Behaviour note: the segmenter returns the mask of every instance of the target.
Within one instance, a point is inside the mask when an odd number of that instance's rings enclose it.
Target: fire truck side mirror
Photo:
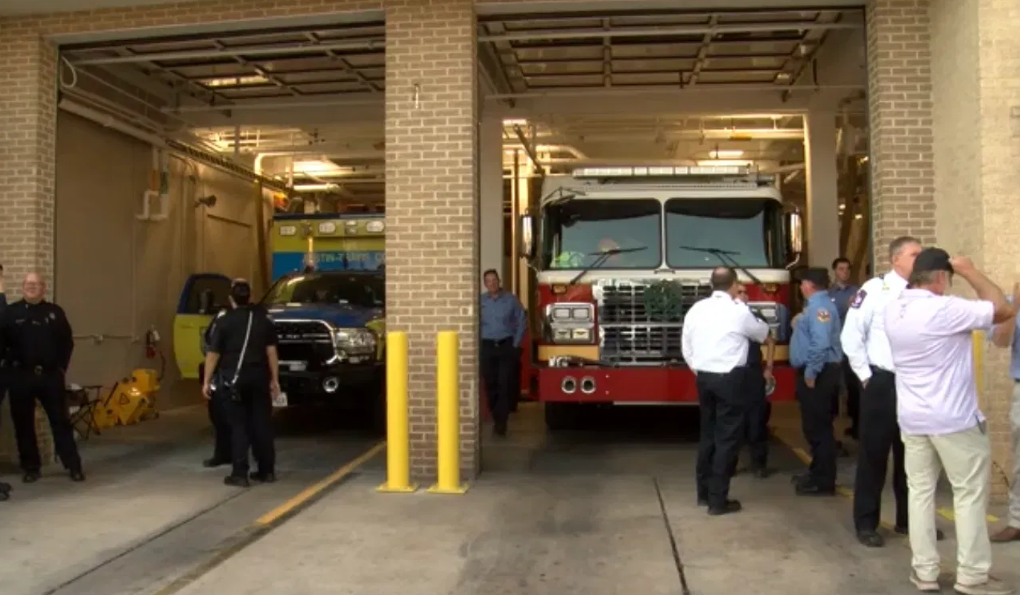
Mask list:
[[[795,259],[802,253],[803,235],[802,220],[799,212],[788,212],[786,226],[789,256]]]
[[[519,235],[519,248],[522,256],[530,260],[534,257],[535,247],[533,221],[532,215],[527,214],[520,217],[518,229]]]

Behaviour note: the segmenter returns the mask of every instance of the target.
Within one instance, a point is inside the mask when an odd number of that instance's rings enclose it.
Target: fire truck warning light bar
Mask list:
[[[576,169],[572,172],[574,178],[644,177],[691,176],[733,175],[747,175],[751,174],[751,168],[744,166],[637,166],[633,167],[588,167]]]

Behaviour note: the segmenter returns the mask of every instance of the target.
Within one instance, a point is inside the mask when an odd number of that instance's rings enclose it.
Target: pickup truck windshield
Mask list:
[[[542,243],[542,269],[582,270],[593,266],[601,258],[597,268],[616,269],[646,269],[658,267],[661,261],[661,202],[652,199],[575,199],[546,207]],[[613,251],[621,251],[608,257],[602,255]]]
[[[711,253],[711,249],[724,251],[737,265],[748,268],[781,268],[785,265],[782,207],[777,200],[753,198],[725,198],[699,199],[677,198],[666,201],[666,265],[672,268],[711,268],[728,265],[721,262],[718,256]]]
[[[337,272],[324,272],[296,275],[280,279],[270,290],[263,302],[267,306],[294,304],[344,304],[363,307],[383,307],[385,302],[384,283],[383,278],[369,275],[353,275]]]

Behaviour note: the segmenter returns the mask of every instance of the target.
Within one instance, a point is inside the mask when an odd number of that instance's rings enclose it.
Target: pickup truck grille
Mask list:
[[[627,365],[653,365],[683,362],[681,339],[683,318],[694,303],[711,295],[711,287],[705,284],[693,283],[677,283],[672,287],[679,299],[679,307],[666,314],[647,306],[645,293],[650,284],[639,282],[611,282],[598,287],[598,322],[600,330],[600,356],[602,360]]]
[[[335,349],[329,327],[325,323],[318,321],[273,321],[279,340],[278,352],[280,361],[303,362],[312,370],[329,360],[335,355]]]

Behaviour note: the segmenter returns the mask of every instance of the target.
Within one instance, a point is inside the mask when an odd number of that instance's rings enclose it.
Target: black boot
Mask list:
[[[249,476],[250,480],[255,483],[259,483],[263,484],[268,483],[276,483],[276,477],[275,473],[271,472],[265,472],[258,471],[252,472]]]
[[[12,489],[11,485],[0,481],[0,501],[5,501],[9,499]]]
[[[37,482],[41,477],[41,473],[37,470],[29,470],[25,471],[22,477],[22,482],[28,484]]]

